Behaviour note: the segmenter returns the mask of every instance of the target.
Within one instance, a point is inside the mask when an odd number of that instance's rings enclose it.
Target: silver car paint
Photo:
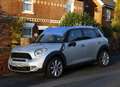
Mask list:
[[[65,47],[63,53],[65,54],[67,62],[67,65],[69,65],[77,63],[81,61],[81,62],[84,61],[85,61],[85,53],[86,47],[82,47],[82,46],[84,43],[84,41],[76,41],[76,46],[74,47],[69,47],[68,44],[70,43],[65,43]]]
[[[12,58],[9,58],[8,65],[9,67],[9,65],[21,67],[28,66],[37,66],[29,71],[25,71],[28,72],[33,72],[43,68],[43,66],[44,62],[49,54],[55,51],[60,51],[62,46],[63,48],[63,50],[62,51],[65,56],[66,60],[66,64],[69,65],[78,63],[83,62],[94,59],[96,59],[97,53],[101,46],[104,45],[108,45],[108,40],[103,36],[101,32],[100,33],[102,37],[93,39],[87,40],[76,41],[76,47],[70,47],[68,46],[69,42],[65,42],[63,47],[63,43],[36,43],[23,47],[21,47],[19,46],[13,49],[12,49],[11,53],[27,53],[31,55],[32,59],[33,60],[26,60],[26,62],[13,61]],[[36,57],[34,53],[36,49],[40,49],[42,48],[46,48],[47,50],[47,51],[43,53],[40,57]],[[18,71],[14,70],[17,72],[26,72],[24,71]],[[9,68],[11,71],[10,67]]]
[[[19,46],[13,49],[12,49],[11,53],[27,53],[31,55],[32,59],[33,60],[26,60],[26,62],[12,61],[13,58],[9,58],[9,62],[8,60],[9,65],[21,67],[28,66],[36,66],[36,68],[31,70],[32,71],[27,71],[29,72],[34,71],[38,71],[36,70],[42,69],[43,65],[44,62],[48,54],[49,55],[51,52],[58,51],[61,49],[62,44],[60,43],[51,43],[47,44],[43,43],[34,43],[36,44],[27,45],[29,46],[21,47]],[[36,51],[34,50],[41,49],[42,48],[46,48],[48,50],[39,57],[35,56],[34,52]],[[16,71],[19,72],[23,72],[21,71]],[[9,69],[10,69],[10,68],[8,65]]]

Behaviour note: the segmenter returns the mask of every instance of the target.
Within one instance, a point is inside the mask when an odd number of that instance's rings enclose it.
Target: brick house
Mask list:
[[[5,68],[2,67],[7,67],[7,61],[6,61],[8,57],[9,55],[9,46],[11,42],[10,41],[10,32],[8,26],[4,23],[3,18],[3,16],[7,14],[11,16],[24,18],[27,19],[28,23],[36,23],[42,27],[40,28],[44,28],[47,26],[53,26],[58,24],[60,19],[69,11],[73,12],[87,12],[92,17],[99,23],[104,25],[105,26],[109,27],[111,22],[112,13],[114,9],[114,4],[113,0],[0,0],[0,32],[1,30],[0,37],[1,35],[0,39],[1,43],[0,44],[0,58],[3,58],[1,60],[6,59],[6,60],[2,61],[2,62],[0,61],[0,71]],[[30,24],[31,27],[34,24]],[[29,31],[25,32],[28,33],[29,33]],[[3,14],[4,13],[6,14]],[[7,54],[4,54],[5,53]]]
[[[112,0],[0,0],[0,3],[1,9],[11,16],[18,17],[25,19],[26,19],[28,24],[27,25],[26,23],[27,27],[23,28],[23,38],[25,35],[25,38],[30,38],[35,37],[33,36],[37,34],[33,34],[33,33],[35,29],[33,29],[34,25],[36,24],[40,26],[40,27],[37,28],[41,28],[40,29],[47,27],[48,26],[55,26],[59,23],[61,18],[69,11],[74,12],[78,12],[78,13],[82,12],[86,12],[87,13],[92,17],[95,19],[98,24],[102,24],[104,27],[108,27],[109,28],[111,24],[111,19],[113,15],[112,16],[114,9],[114,1]],[[23,39],[22,43],[24,41]]]
[[[0,5],[1,3],[2,10],[6,11],[9,15],[14,16],[16,16],[27,19],[29,23],[30,22],[31,22],[39,24],[41,26],[53,26],[58,24],[60,19],[66,14],[68,9],[70,10],[68,11],[81,12],[86,12],[90,14],[96,21],[97,23],[102,24],[105,26],[109,27],[111,22],[112,12],[114,8],[114,4],[113,0],[0,0]]]
[[[114,10],[115,4],[114,0],[84,0],[84,11],[88,13],[88,15],[89,13],[91,17],[95,17],[93,18],[95,19],[97,23],[101,24],[106,27],[110,27],[111,23],[111,18],[112,20]]]
[[[30,21],[35,22],[39,22],[41,26],[42,25],[46,25],[50,23],[58,23],[58,22],[65,13],[66,13],[65,8],[64,8],[67,1],[68,0],[16,0],[12,1],[14,0],[10,0],[4,1],[5,0],[0,0],[2,3],[1,2],[2,9],[6,11],[9,15],[14,16],[18,16],[26,18]],[[83,11],[83,3],[82,1],[78,1],[76,0],[75,3],[75,10],[76,12],[80,12]]]
[[[114,10],[115,4],[114,0],[95,0],[94,1],[96,4],[96,1],[99,1],[99,5],[98,3],[97,6],[95,10],[95,16],[94,17],[96,21],[97,21],[105,27],[108,27],[108,29],[111,25],[111,20],[113,17]],[[100,20],[97,20],[98,19]]]
[[[31,22],[33,23],[37,23],[39,25],[44,27],[45,26],[56,26],[59,22],[62,17],[67,13],[66,7],[66,3],[69,1],[70,3],[73,2],[74,2],[74,10],[76,12],[83,12],[83,6],[84,4],[82,0],[75,0],[75,1],[73,0],[0,0],[0,4],[2,8],[2,10],[6,12],[7,13],[12,16],[19,17],[27,19],[27,20],[30,24]],[[71,7],[71,4],[69,5],[71,9],[69,10],[73,9],[73,7]],[[32,30],[27,31],[29,32]]]

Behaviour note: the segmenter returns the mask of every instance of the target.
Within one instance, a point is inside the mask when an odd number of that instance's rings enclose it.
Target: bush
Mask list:
[[[120,34],[120,26],[115,25],[117,26],[112,27],[113,32],[119,32]]]
[[[101,28],[102,33],[103,31],[104,36],[108,38],[108,39],[112,39],[113,37],[113,29],[112,28],[102,27]]]
[[[74,13],[69,12],[69,13],[65,15],[65,16],[60,22],[60,26],[75,26],[83,24],[82,23],[82,19],[80,14]]]
[[[120,0],[116,0],[116,5],[114,11],[115,15],[114,13],[114,18],[112,20],[112,27],[114,32],[120,32]]]
[[[8,23],[11,29],[11,32],[12,36],[11,34],[12,42],[13,43],[20,43],[20,38],[21,38],[23,23],[24,25],[25,21],[26,20],[19,18],[15,17],[17,18],[9,17],[8,18]]]
[[[76,13],[72,12],[74,13],[69,12],[69,14],[68,12],[62,20],[61,18],[60,25],[61,26],[73,26],[86,25],[96,25],[96,23],[92,17],[91,17],[86,13],[82,13],[78,14],[80,13]]]

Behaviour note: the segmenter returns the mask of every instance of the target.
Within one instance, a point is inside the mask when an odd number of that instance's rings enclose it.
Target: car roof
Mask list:
[[[92,29],[96,29],[92,26],[61,26],[63,27],[59,27],[47,28],[46,31],[45,29],[43,33],[45,33],[49,34],[53,33],[61,35],[69,30],[74,29],[89,29],[87,28]]]
[[[47,30],[52,30],[50,29],[54,30],[52,29],[57,30],[62,30],[65,31],[63,30],[67,31],[73,29],[84,29],[82,28],[87,29],[87,28],[91,29],[95,29],[95,27],[91,26],[61,26],[63,27],[59,27],[47,28]]]

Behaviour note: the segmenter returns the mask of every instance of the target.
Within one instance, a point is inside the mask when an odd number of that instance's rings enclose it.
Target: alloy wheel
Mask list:
[[[63,64],[61,60],[61,59],[56,58],[52,60],[51,60],[48,66],[49,71],[48,69],[48,71],[50,76],[55,77],[56,78],[61,76],[63,71]]]
[[[103,52],[102,56],[100,57],[102,57],[101,60],[101,61],[104,66],[107,66],[109,64],[109,60],[110,58],[107,52]]]

